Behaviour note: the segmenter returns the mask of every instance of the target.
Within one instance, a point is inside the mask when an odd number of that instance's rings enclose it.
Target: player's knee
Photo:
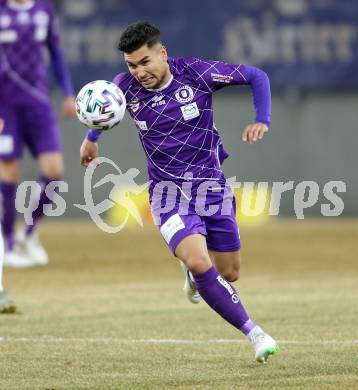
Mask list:
[[[61,178],[63,175],[64,171],[62,166],[47,166],[49,167],[45,167],[42,171],[42,175],[49,179],[53,180],[57,180]]]
[[[42,175],[51,180],[56,180],[60,179],[63,175],[64,171],[64,167],[63,158],[61,154],[56,152],[57,153],[52,153],[40,155],[38,159],[40,168]]]
[[[21,174],[20,163],[18,160],[11,160],[7,161],[1,161],[0,164],[0,180],[5,182],[12,183],[18,183]]]
[[[197,274],[205,272],[211,265],[211,263],[209,257],[204,254],[192,254],[194,255],[189,255],[185,262],[190,271],[194,274]]]

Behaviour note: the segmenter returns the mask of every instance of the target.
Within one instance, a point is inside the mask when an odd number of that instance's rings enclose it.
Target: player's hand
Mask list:
[[[86,167],[96,158],[98,157],[98,144],[85,139],[82,144],[80,150],[80,164]]]
[[[2,132],[4,128],[4,124],[5,124],[3,119],[1,117],[0,119],[0,134]]]
[[[269,129],[267,125],[263,123],[257,123],[249,124],[245,129],[242,136],[242,140],[250,144],[262,139],[265,133],[267,133]]]
[[[76,116],[76,110],[75,101],[75,97],[73,96],[68,96],[63,100],[62,109],[62,115],[68,118],[71,118]]]

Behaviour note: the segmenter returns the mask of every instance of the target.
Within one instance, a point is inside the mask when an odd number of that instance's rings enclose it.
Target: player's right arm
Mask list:
[[[89,140],[86,137],[82,143],[80,150],[80,164],[83,166],[87,167],[94,159],[98,157],[98,144]]]

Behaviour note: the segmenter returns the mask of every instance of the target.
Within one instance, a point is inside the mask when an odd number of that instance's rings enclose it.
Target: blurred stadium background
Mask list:
[[[111,389],[151,388],[156,389],[178,388],[223,389],[274,388],[357,389],[358,301],[357,265],[358,213],[358,148],[357,125],[358,90],[358,3],[354,0],[226,0],[149,2],[144,0],[59,0],[55,2],[60,16],[63,45],[71,67],[76,92],[88,81],[111,78],[126,67],[114,46],[126,25],[139,20],[150,20],[160,27],[164,42],[171,56],[195,56],[253,65],[265,69],[271,80],[273,103],[272,125],[269,135],[258,145],[244,145],[240,133],[253,117],[249,87],[229,87],[215,95],[215,121],[230,157],[223,166],[227,177],[236,176],[238,181],[266,182],[283,181],[317,181],[322,194],[316,205],[304,211],[305,221],[295,220],[293,190],[283,194],[279,218],[262,216],[247,224],[241,219],[244,261],[241,280],[237,283],[242,298],[255,319],[281,341],[281,352],[266,368],[253,365],[251,346],[230,341],[238,338],[237,333],[201,305],[192,308],[181,294],[182,274],[155,229],[130,227],[115,235],[102,233],[84,212],[72,206],[83,203],[83,168],[79,166],[79,147],[86,131],[76,120],[61,120],[66,168],[64,180],[69,183],[69,192],[61,195],[66,199],[67,209],[64,217],[48,218],[40,231],[50,254],[50,265],[44,269],[6,270],[5,281],[22,312],[22,316],[0,318],[3,338],[0,388]],[[134,126],[128,117],[120,126],[103,135],[100,144],[101,154],[115,161],[123,172],[132,167],[139,169],[138,185],[147,181],[145,159]],[[340,194],[345,206],[341,217],[321,218],[321,203],[328,203],[322,195],[323,185],[330,180],[345,181],[348,191]],[[28,156],[23,166],[25,180],[37,177],[36,165]],[[95,200],[107,199],[111,188],[110,184],[96,190]],[[136,201],[145,221],[150,220],[144,196]],[[109,216],[114,222],[121,221],[123,210],[113,209]],[[54,89],[54,105],[59,109],[61,96]],[[226,343],[214,342],[218,339],[227,339]],[[184,340],[197,340],[199,344],[191,343]]]

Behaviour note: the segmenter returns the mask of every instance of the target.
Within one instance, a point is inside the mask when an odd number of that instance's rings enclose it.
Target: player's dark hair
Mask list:
[[[157,43],[160,42],[160,30],[155,26],[149,22],[138,22],[129,26],[128,26],[121,36],[117,47],[121,51],[125,53],[131,53],[146,44],[150,48]]]

